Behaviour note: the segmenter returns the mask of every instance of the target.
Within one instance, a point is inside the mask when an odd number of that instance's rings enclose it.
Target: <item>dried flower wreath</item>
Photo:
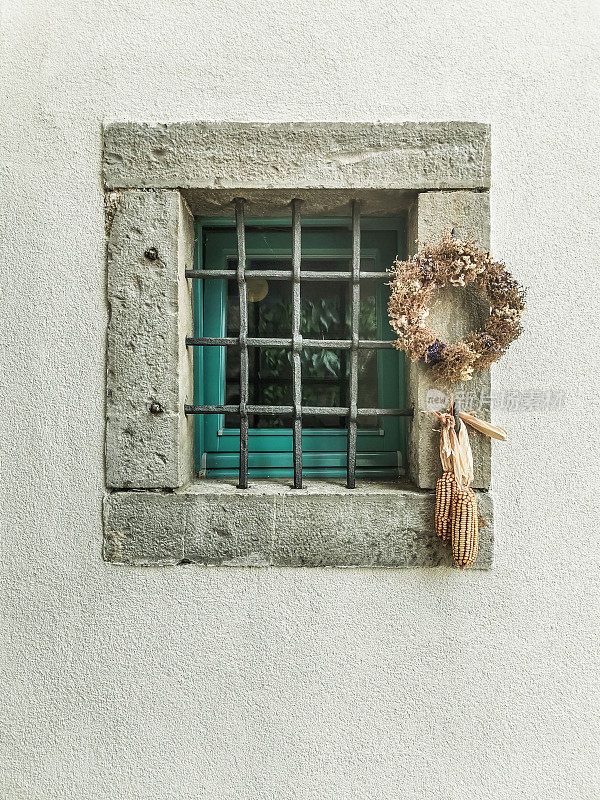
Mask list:
[[[493,260],[489,253],[479,250],[472,240],[461,240],[446,232],[437,245],[422,244],[417,254],[407,261],[395,261],[389,271],[391,276],[391,295],[388,306],[390,323],[397,335],[396,347],[407,352],[413,361],[422,360],[431,366],[436,377],[449,383],[470,380],[474,371],[483,370],[500,357],[521,333],[520,317],[524,308],[525,291],[510,274],[504,264]],[[432,297],[436,290],[448,284],[461,287],[471,283],[489,300],[491,312],[482,329],[468,333],[462,340],[448,344],[444,343],[438,334],[428,328],[426,322]]]

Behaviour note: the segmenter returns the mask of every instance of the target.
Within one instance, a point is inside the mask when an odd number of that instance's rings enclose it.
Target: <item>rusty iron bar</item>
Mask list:
[[[239,315],[240,319],[239,330],[240,362],[240,400],[238,409],[240,417],[240,439],[239,478],[238,489],[248,489],[248,438],[249,424],[248,419],[249,363],[247,339],[248,335],[248,320],[247,289],[245,273],[246,263],[245,230],[245,200],[241,198],[235,198],[235,213],[238,255],[237,278],[239,297]]]
[[[302,270],[299,277],[301,281],[348,281],[352,279],[352,273],[345,271],[312,271]],[[222,279],[237,280],[237,274],[235,270],[219,269],[217,270],[186,270],[185,274],[188,279]],[[245,271],[246,279],[257,278],[263,278],[271,280],[294,280],[294,270],[250,270]],[[361,280],[381,280],[390,279],[389,273],[379,271],[375,272],[363,271],[359,273]]]
[[[354,489],[356,485],[356,476],[357,412],[358,374],[359,315],[360,311],[360,210],[358,203],[355,199],[352,203],[352,272],[351,317],[351,341],[349,375],[349,407],[347,431],[347,488]]]
[[[334,349],[350,350],[352,346],[352,340],[326,340],[301,338],[301,348]],[[186,346],[233,346],[238,345],[239,341],[237,337],[186,337]],[[293,338],[248,337],[246,341],[248,347],[293,347]],[[359,340],[357,349],[394,349],[394,341],[384,340]]]
[[[229,404],[225,405],[184,405],[185,415],[200,414],[234,414],[239,412],[239,405]],[[295,411],[293,405],[277,406],[255,405],[247,404],[247,414],[257,414],[269,416],[294,416]],[[350,407],[346,406],[333,407],[327,406],[301,406],[301,416],[316,416],[320,415],[339,416],[348,416],[350,412]],[[412,408],[405,409],[379,408],[359,408],[357,410],[357,416],[392,416],[411,417],[415,414]]]
[[[301,324],[301,225],[300,200],[294,199],[292,203],[292,267],[293,275],[292,298],[292,351],[293,381],[292,386],[294,411],[293,430],[293,454],[294,488],[302,488],[302,387],[301,362],[302,338],[300,330]]]

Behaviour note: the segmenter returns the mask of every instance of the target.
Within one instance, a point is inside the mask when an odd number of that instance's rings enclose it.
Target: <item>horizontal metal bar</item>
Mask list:
[[[300,280],[317,281],[349,281],[352,277],[352,273],[343,271],[313,271],[301,270],[300,275]],[[237,270],[220,270],[185,270],[186,277],[194,279],[228,279],[233,280],[237,279]],[[264,278],[272,280],[293,280],[293,270],[246,270],[245,275],[246,280],[253,278]],[[376,272],[360,271],[360,280],[376,279],[381,280],[391,278],[387,272]]]
[[[308,339],[303,337],[301,347],[309,349],[335,349],[350,350],[352,346],[352,340]],[[239,339],[235,337],[186,337],[186,346],[234,346],[239,345]],[[293,343],[291,338],[248,337],[246,341],[248,346],[263,347],[283,347],[292,348]],[[358,349],[368,350],[373,349],[394,349],[394,342],[386,340],[359,340]]]
[[[290,386],[293,382],[293,377],[285,378],[258,375],[253,377],[252,381],[255,386]],[[341,382],[341,378],[331,376],[331,375],[319,377],[318,376],[302,376],[302,385],[317,385],[330,384],[339,387]]]
[[[227,413],[234,414],[239,412],[239,405],[185,405],[185,414],[223,414]],[[250,405],[246,406],[248,414],[257,414],[269,416],[291,416],[295,413],[293,406],[276,406]],[[339,416],[348,416],[350,407],[321,407],[303,406],[301,412],[303,416],[316,416],[320,415]],[[357,416],[396,416],[413,417],[413,409],[395,409],[357,408]]]

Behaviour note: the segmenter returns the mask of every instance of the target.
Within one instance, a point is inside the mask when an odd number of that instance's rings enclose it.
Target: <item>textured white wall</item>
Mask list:
[[[8,341],[2,353],[2,483],[1,592],[4,620],[0,797],[10,800],[123,800],[431,798],[598,798],[598,759],[598,422],[591,412],[599,391],[597,221],[598,8],[588,3],[409,0],[260,2],[245,0],[79,0],[3,0],[0,29],[3,88],[0,213],[3,329]],[[445,571],[129,569],[106,565],[100,559],[106,307],[100,123],[104,118],[154,120],[194,119],[279,120],[473,120],[493,122],[492,248],[530,288],[525,334],[495,370],[495,389],[528,391],[560,386],[567,394],[562,416],[541,409],[497,410],[495,421],[510,428],[509,443],[495,447],[496,569],[491,573]]]

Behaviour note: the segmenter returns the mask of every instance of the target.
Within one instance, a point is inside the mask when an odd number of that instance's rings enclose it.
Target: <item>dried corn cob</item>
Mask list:
[[[452,551],[455,564],[461,568],[467,568],[474,563],[477,555],[479,538],[477,503],[475,495],[472,489],[467,487],[454,491],[454,505],[452,527]]]
[[[452,514],[453,498],[456,487],[456,483],[453,472],[447,471],[438,479],[436,486],[435,517],[435,530],[437,535],[441,537],[442,541],[445,543],[451,539],[452,531]]]

